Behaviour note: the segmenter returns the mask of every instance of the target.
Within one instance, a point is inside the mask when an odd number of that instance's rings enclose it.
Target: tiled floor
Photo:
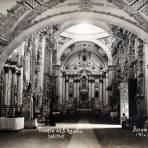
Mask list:
[[[85,120],[86,121],[79,121],[79,123],[67,123],[59,124],[58,123],[56,127],[42,126],[38,127],[38,129],[28,130],[23,130],[19,132],[10,132],[8,133],[4,132],[0,132],[0,148],[147,148],[148,146],[148,137],[144,137],[136,136],[134,132],[129,130],[124,130],[119,127],[121,127],[120,125],[98,124],[90,124],[89,121]]]

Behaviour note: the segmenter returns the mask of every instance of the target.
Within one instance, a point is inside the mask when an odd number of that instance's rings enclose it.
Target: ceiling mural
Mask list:
[[[108,0],[111,1],[120,8],[124,10],[125,11],[136,20],[137,20],[140,25],[147,31],[148,31],[148,24],[147,26],[148,20],[148,1],[146,0],[120,0],[122,1],[118,0]]]
[[[100,6],[114,7],[122,9],[134,19],[132,20],[136,20],[136,21],[132,23],[136,23],[142,28],[146,31],[148,31],[147,25],[148,21],[147,23],[148,17],[147,19],[148,13],[148,4],[147,0],[102,0],[98,2],[99,1],[93,0],[77,0],[73,1],[69,0],[21,0],[17,1],[15,7],[13,2],[12,6],[14,6],[7,10],[7,14],[6,15],[2,14],[0,16],[0,22],[1,22],[0,29],[1,35],[1,40],[6,40],[18,34],[22,31],[35,24],[39,21],[41,21],[46,18],[41,18],[41,20],[31,21],[33,20],[37,17],[41,17],[39,16],[44,12],[48,10],[50,10],[54,7],[58,7],[58,5],[65,7],[67,6],[78,5],[81,11],[85,9],[85,11],[94,11],[90,8],[96,9],[95,8],[95,6],[99,5]],[[125,19],[129,19],[127,18],[122,18]],[[45,16],[48,18],[49,16]],[[2,22],[1,20],[5,20],[3,21]],[[12,34],[11,35],[11,36],[8,35]]]
[[[87,0],[29,0],[20,0],[16,1],[14,0],[10,3],[6,9],[6,3],[4,5],[4,1],[5,0],[1,1],[1,6],[5,6],[2,8],[7,10],[1,11],[0,16],[0,60],[1,63],[8,58],[14,49],[18,47],[21,42],[29,37],[33,34],[44,29],[45,27],[52,26],[55,24],[58,24],[57,31],[61,32],[60,28],[64,23],[69,21],[78,20],[75,22],[79,22],[84,17],[88,22],[90,21],[94,24],[100,26],[101,22],[107,26],[112,31],[112,26],[116,24],[128,30],[129,29],[135,33],[135,32],[144,40],[148,43],[148,4],[147,0]],[[101,39],[101,42],[109,48],[111,47],[112,41],[112,32],[108,35],[111,36],[111,38],[107,38],[107,36],[104,36],[104,39]],[[65,36],[61,36],[57,39],[59,39],[59,48],[72,38]],[[105,44],[108,42],[110,39],[110,44]],[[127,22],[130,25],[126,25]],[[107,17],[100,17],[105,16]],[[9,6],[12,5],[12,7]]]

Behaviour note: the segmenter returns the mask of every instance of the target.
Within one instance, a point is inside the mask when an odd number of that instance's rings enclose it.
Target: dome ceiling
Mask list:
[[[66,30],[65,31],[70,33],[77,34],[85,34],[83,35],[90,34],[98,34],[106,32],[102,29],[94,25],[93,25],[86,23],[80,23],[82,24],[78,24],[70,27]]]
[[[110,35],[107,32],[101,28],[97,26],[86,22],[85,23],[81,22],[83,23],[79,23],[75,25],[73,25],[68,28],[61,33],[61,37],[62,36],[69,38],[78,39],[76,38],[81,38],[86,39],[84,38],[97,39],[102,38]]]
[[[85,69],[86,70],[94,71],[95,72],[99,72],[100,67],[105,67],[106,64],[107,66],[108,59],[106,53],[99,47],[93,43],[89,42],[78,42],[68,47],[70,48],[65,49],[65,50],[61,57],[61,62],[62,60],[63,65],[67,71],[75,72],[79,70]]]

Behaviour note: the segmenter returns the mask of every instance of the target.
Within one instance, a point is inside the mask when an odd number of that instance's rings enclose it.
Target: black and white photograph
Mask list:
[[[148,0],[0,0],[0,148],[148,148]]]

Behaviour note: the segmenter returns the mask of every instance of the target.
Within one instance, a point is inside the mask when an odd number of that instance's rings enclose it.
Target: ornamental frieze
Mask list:
[[[6,35],[7,37],[10,32],[13,25],[14,28],[14,25],[26,12],[28,12],[28,16],[27,14],[23,21],[24,22],[20,21],[19,23],[15,28],[16,28],[11,34],[13,37],[17,35],[22,32],[22,31],[35,24],[35,21],[32,25],[31,19],[32,21],[35,17],[48,9],[50,9],[55,6],[62,2],[66,1],[64,0],[56,0],[54,1],[50,0],[43,2],[45,1],[37,0],[23,0],[17,2],[16,6],[8,10],[8,15],[7,13],[6,18],[4,23],[1,27],[0,25],[0,32]],[[140,7],[140,11],[147,13],[146,9],[147,4],[146,1],[137,1],[136,4],[133,4],[129,6],[125,2],[117,0],[112,0],[114,1],[109,1],[111,2],[119,7],[122,7],[124,10],[125,5],[125,3],[127,7],[131,7],[131,6],[137,9],[138,11]],[[140,22],[145,22],[142,24],[138,24],[143,26],[143,29],[147,29],[147,25],[144,24],[148,22],[146,22],[141,18],[143,18],[141,15],[138,14],[134,15],[135,19],[139,21]],[[92,4],[90,0],[86,0],[88,1],[82,1],[80,2],[84,4],[85,8],[87,4],[88,6],[92,5]],[[18,29],[18,33],[13,33],[17,31]]]

